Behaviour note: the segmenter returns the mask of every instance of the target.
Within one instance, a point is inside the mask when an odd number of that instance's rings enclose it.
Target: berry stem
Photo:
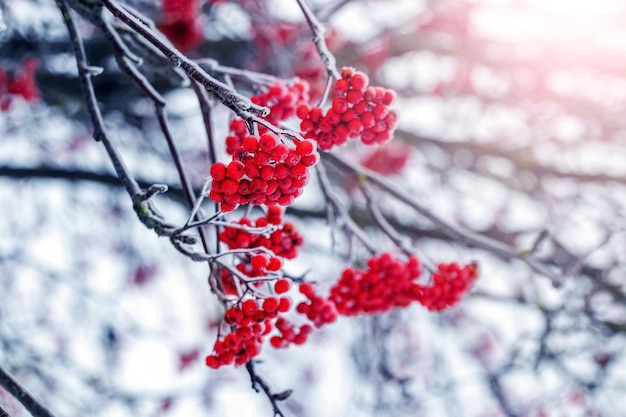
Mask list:
[[[316,170],[320,184],[321,189],[329,206],[336,210],[344,223],[343,227],[360,241],[370,253],[374,254],[378,251],[375,244],[370,239],[361,227],[359,227],[350,215],[347,209],[333,190],[326,171],[322,163],[318,163],[316,166]]]
[[[322,156],[342,170],[350,172],[357,178],[362,178],[391,196],[409,206],[416,212],[427,219],[449,237],[463,242],[470,246],[482,249],[507,259],[518,259],[524,262],[537,272],[551,279],[553,286],[558,287],[561,283],[561,278],[557,276],[545,265],[527,257],[521,256],[515,248],[505,243],[471,231],[459,225],[454,224],[434,214],[407,193],[399,189],[389,181],[376,173],[332,153],[326,152]]]
[[[319,55],[327,71],[329,78],[333,77],[336,79],[340,77],[339,71],[337,70],[335,57],[329,50],[324,37],[325,29],[324,27],[316,17],[306,1],[307,0],[296,0],[304,16],[314,35],[313,40]]]
[[[253,115],[266,115],[268,110],[264,107],[255,105],[248,99],[238,93],[226,84],[214,78],[207,73],[196,63],[191,60],[181,53],[172,45],[149,27],[123,8],[114,0],[101,0],[103,5],[117,18],[123,22],[161,51],[164,55],[170,59],[175,67],[181,67],[187,74],[190,77],[201,84],[214,96],[226,106],[233,110],[236,114],[245,119]]]

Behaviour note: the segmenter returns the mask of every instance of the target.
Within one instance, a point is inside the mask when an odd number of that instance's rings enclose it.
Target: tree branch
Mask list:
[[[0,366],[0,385],[16,399],[31,413],[33,417],[55,417],[47,408],[5,370]],[[0,412],[4,411],[0,409]],[[2,416],[1,412],[0,417]]]

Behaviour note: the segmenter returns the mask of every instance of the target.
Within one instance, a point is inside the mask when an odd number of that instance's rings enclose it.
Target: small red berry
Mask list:
[[[227,173],[228,177],[234,180],[238,180],[242,178],[245,172],[244,164],[241,162],[237,161],[233,161],[228,164],[227,171]]]
[[[277,271],[281,268],[282,264],[282,262],[279,258],[273,257],[271,258],[270,258],[268,263],[267,266],[267,270],[272,271]]]
[[[218,163],[213,164],[210,169],[210,174],[213,180],[216,181],[220,181],[226,178],[227,170],[227,168],[225,164],[220,162],[216,162]]]
[[[281,294],[286,292],[290,290],[291,285],[291,281],[283,278],[276,281],[274,285],[274,289],[277,294]]]

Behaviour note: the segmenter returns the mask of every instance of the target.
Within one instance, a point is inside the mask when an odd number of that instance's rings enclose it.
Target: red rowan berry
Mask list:
[[[277,298],[273,297],[269,297],[263,301],[263,310],[268,313],[274,313],[278,310],[279,304],[279,302]]]
[[[260,149],[264,152],[271,152],[275,147],[277,143],[276,137],[272,134],[268,133],[261,135],[259,139],[259,145]]]
[[[341,78],[336,81],[334,86],[336,91],[341,94],[348,92],[350,86],[349,82],[345,79]],[[298,117],[300,117],[299,114]]]
[[[245,163],[244,171],[246,175],[250,178],[254,178],[258,176],[259,172],[259,168],[254,162],[250,161]]]
[[[306,140],[299,141],[296,145],[296,153],[302,156],[307,155],[308,155],[314,152],[316,147],[315,143],[311,140],[305,139]]]
[[[226,165],[220,162],[216,162],[218,163],[213,164],[210,169],[210,174],[213,180],[216,181],[221,181],[226,178],[227,170],[227,169]]]
[[[258,307],[258,306],[256,301],[252,299],[248,299],[242,303],[242,307],[241,308],[244,314],[249,316],[250,315],[257,311]]]
[[[280,143],[271,151],[270,155],[272,160],[278,163],[283,162],[288,153],[289,150],[287,146],[281,143]]]
[[[322,109],[318,107],[315,107],[311,109],[309,113],[309,117],[312,122],[317,122],[321,119],[323,114],[323,110]]]
[[[274,285],[274,289],[277,294],[281,294],[286,292],[290,290],[291,285],[291,281],[283,278],[276,281]]]
[[[220,192],[216,192],[218,191],[211,190],[209,193],[209,198],[215,202],[216,203],[220,203],[224,201],[223,198],[223,194]]]
[[[332,108],[336,113],[341,114],[345,112],[348,108],[349,104],[348,103],[345,99],[341,97],[338,97],[332,100]]]
[[[369,80],[366,74],[365,74],[361,72],[356,72],[350,77],[349,82],[351,87],[356,90],[362,90],[368,86],[369,84]]]
[[[354,69],[350,67],[343,67],[341,71],[341,76],[343,79],[350,80],[354,73]]]
[[[229,212],[235,210],[235,209],[237,206],[237,204],[226,202],[225,201],[220,203],[220,210],[223,212]]]
[[[281,297],[279,300],[278,311],[284,313],[289,311],[291,307],[291,300],[287,297]]]
[[[228,177],[234,180],[238,180],[242,178],[245,172],[244,165],[242,162],[237,161],[233,161],[228,164],[227,169],[227,173]]]
[[[248,136],[243,140],[242,144],[243,148],[248,152],[252,153],[256,152],[259,148],[259,143],[258,139],[254,136]]]
[[[319,160],[319,155],[316,151],[316,153],[310,155],[306,155],[302,157],[300,163],[306,167],[309,167],[315,165]]]
[[[259,176],[265,181],[267,181],[274,178],[275,168],[269,165],[266,165],[261,168],[260,174]]]
[[[223,193],[227,195],[231,195],[237,192],[239,188],[239,184],[235,180],[227,178],[221,182],[221,189]]]
[[[267,266],[267,270],[270,271],[277,271],[281,268],[282,264],[281,260],[279,258],[273,257],[269,259]]]
[[[296,115],[298,118],[303,120],[307,118],[309,114],[310,110],[309,106],[306,104],[300,104],[296,109]]]
[[[312,284],[310,283],[301,283],[299,287],[299,292],[309,298],[315,294],[315,292]]]
[[[260,270],[265,269],[268,265],[268,258],[264,255],[257,255],[252,257],[250,263],[253,269],[256,270]]]
[[[253,160],[254,164],[255,164],[260,168],[267,165],[270,161],[270,159],[271,159],[269,154],[265,152],[258,152],[254,155]]]

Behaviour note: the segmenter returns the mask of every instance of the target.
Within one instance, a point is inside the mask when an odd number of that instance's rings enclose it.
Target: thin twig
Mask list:
[[[210,58],[204,58],[195,61],[204,69],[210,73],[215,73],[225,75],[249,81],[251,83],[259,85],[271,85],[277,81],[286,82],[290,81],[269,74],[226,66],[220,65],[218,61]]]
[[[414,198],[394,185],[390,181],[378,174],[332,153],[326,153],[321,155],[340,168],[349,171],[359,179],[366,180],[388,194],[412,208],[416,212],[428,220],[445,234],[470,246],[479,248],[495,254],[506,259],[516,259],[521,260],[537,272],[551,278],[552,284],[556,287],[561,285],[561,278],[556,275],[544,264],[524,256],[514,248],[504,243],[469,230],[461,226],[453,224],[439,217],[423,206]]]
[[[232,110],[239,116],[244,119],[248,119],[253,115],[265,116],[270,111],[265,107],[256,105],[247,98],[241,95],[227,85],[216,79],[207,73],[197,64],[178,51],[175,47],[157,32],[154,31],[131,13],[126,10],[113,0],[101,0],[103,5],[116,17],[126,24],[158,49],[172,62],[174,66],[183,68],[188,76],[201,84],[214,96],[221,102]]]
[[[320,183],[320,187],[328,204],[336,210],[340,219],[344,222],[344,226],[346,230],[359,239],[369,252],[376,253],[378,250],[375,245],[370,239],[361,227],[356,224],[350,215],[344,204],[340,200],[336,193],[333,191],[332,186],[329,180],[324,166],[321,162],[316,165],[316,170]]]
[[[16,399],[31,413],[33,417],[55,417],[52,413],[11,375],[0,366],[0,385]]]
[[[160,235],[171,235],[175,227],[166,223],[150,202],[143,197],[143,193],[135,180],[130,173],[117,150],[108,138],[101,113],[97,103],[95,92],[91,78],[94,74],[93,69],[89,66],[82,39],[67,3],[63,0],[56,0],[67,28],[74,52],[80,81],[85,101],[94,129],[94,139],[103,143],[116,173],[133,202],[134,209],[140,219],[148,228],[153,229]]]
[[[391,225],[387,220],[383,214],[367,186],[363,183],[361,190],[366,198],[368,210],[373,219],[384,234],[388,236],[398,248],[399,248],[408,256],[412,256],[415,252],[414,248],[410,247],[405,240]]]
[[[271,389],[265,380],[257,374],[252,361],[250,361],[245,365],[251,380],[252,388],[259,393],[259,387],[264,392],[273,407],[274,417],[285,417],[284,413],[277,402],[286,400],[291,395],[291,389],[280,393],[273,393]]]
[[[304,16],[314,35],[313,40],[319,55],[323,62],[329,77],[341,78],[336,66],[336,60],[333,54],[329,50],[324,37],[325,29],[323,25],[318,20],[306,1],[307,0],[296,0]]]

